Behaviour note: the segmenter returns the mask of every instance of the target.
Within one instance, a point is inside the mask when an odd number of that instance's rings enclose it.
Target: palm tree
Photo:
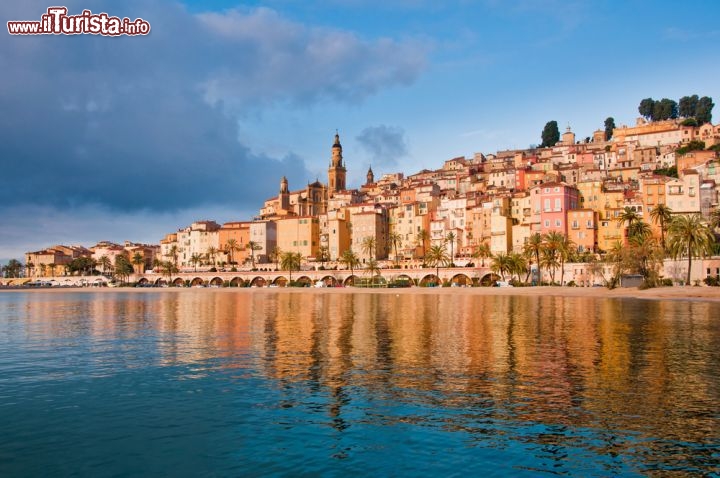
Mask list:
[[[143,270],[141,268],[140,270],[140,265],[144,264],[144,259],[143,255],[138,252],[137,252],[133,255],[132,262],[134,266],[138,266],[138,274],[142,274]]]
[[[361,247],[363,252],[369,256],[369,258],[375,258],[376,246],[377,242],[374,236],[368,236],[363,239]]]
[[[346,265],[346,267],[350,269],[351,273],[351,278],[354,274],[354,268],[359,264],[359,260],[357,256],[351,249],[346,249],[342,254],[340,258],[340,262]],[[354,280],[353,283],[354,286]]]
[[[209,246],[207,250],[206,254],[213,267],[216,265],[215,260],[216,256],[219,252],[217,248],[213,246]]]
[[[714,236],[709,226],[704,222],[699,214],[685,215],[674,216],[668,229],[669,239],[669,248],[675,257],[687,255],[688,261],[688,268],[687,272],[686,285],[690,284],[692,260],[694,256],[698,257],[708,255],[711,251],[714,240]]]
[[[630,224],[628,228],[628,238],[631,239],[635,237],[643,237],[651,235],[651,230],[650,225],[640,219]]]
[[[431,238],[427,230],[421,228],[416,235],[416,241],[421,245],[423,253],[423,267],[425,266],[426,246],[427,241]]]
[[[197,266],[202,260],[202,255],[198,253],[193,253],[190,258],[190,262],[192,263],[194,267],[194,271],[197,272]]]
[[[628,206],[625,206],[623,210],[616,219],[619,223],[623,224],[627,223],[626,227],[628,232],[627,237],[630,238],[631,225],[636,222],[641,221],[641,218],[638,213]]]
[[[40,275],[41,277],[45,276],[47,265],[43,263],[41,263],[39,267],[40,271]]]
[[[485,259],[492,257],[492,255],[489,243],[483,242],[477,248],[473,254],[473,257],[480,258],[482,262],[482,267],[485,267]]]
[[[445,243],[440,244],[431,246],[427,254],[426,261],[429,266],[436,268],[436,276],[439,281],[439,268],[448,264],[450,260],[445,248]]]
[[[710,213],[710,226],[712,230],[714,230],[720,228],[720,206]]]
[[[178,262],[179,250],[177,245],[173,244],[170,249],[167,255],[168,257],[172,258],[173,264],[175,269],[179,268],[178,267]]]
[[[451,266],[454,266],[454,245],[457,238],[457,236],[453,231],[449,231],[445,238],[445,239],[450,245],[450,262]]]
[[[550,271],[551,283],[554,283],[555,275],[555,271],[559,266],[560,264],[557,257],[556,251],[552,249],[543,249],[540,260],[539,266],[541,265]]]
[[[262,249],[262,246],[258,243],[254,241],[250,241],[246,244],[251,253],[251,261],[253,271],[255,268],[255,262],[254,253],[257,249],[258,250]]]
[[[282,253],[282,252],[279,247],[274,247],[270,254],[269,254],[271,261],[275,263],[275,270],[279,270],[280,267],[279,264]]]
[[[23,267],[19,261],[15,259],[11,259],[8,264],[2,267],[2,270],[7,278],[15,278],[20,277],[20,273]]]
[[[521,274],[526,273],[528,269],[528,263],[527,259],[524,255],[519,253],[514,252],[508,255],[508,260],[509,266],[508,271],[511,275],[511,280],[513,275],[517,275],[517,281],[520,282]]]
[[[399,233],[395,232],[391,232],[388,236],[389,241],[393,248],[395,253],[395,258],[396,268],[399,263],[398,248],[398,244],[402,242],[402,237]]]
[[[375,281],[375,277],[377,273],[378,276],[380,271],[379,267],[378,262],[377,260],[371,257],[368,261],[366,267],[369,274],[371,278],[371,285],[374,285]]]
[[[302,259],[302,255],[298,252],[283,252],[281,255],[280,262],[282,270],[287,270],[289,273],[289,283],[292,284],[292,271],[300,269]]]
[[[233,238],[229,238],[226,243],[225,247],[225,251],[229,256],[229,262],[230,264],[234,264],[234,252],[239,250],[240,249],[238,245],[237,240]]]
[[[524,246],[524,252],[529,258],[532,266],[532,259],[534,259],[538,269],[538,278],[541,278],[541,274],[540,255],[543,249],[543,244],[544,240],[542,235],[539,233],[533,233],[528,239]]]
[[[102,255],[99,260],[99,264],[102,268],[102,272],[104,276],[105,275],[107,271],[112,269],[112,262],[108,256],[106,255]]]
[[[666,227],[672,220],[672,210],[667,205],[663,204],[658,204],[655,208],[650,211],[650,216],[653,222],[659,223],[661,232],[661,244],[663,251],[665,251],[666,245],[665,237]]]
[[[492,257],[491,266],[490,266],[492,271],[497,274],[500,274],[502,281],[505,281],[505,273],[510,271],[512,267],[511,260],[507,254],[503,253],[500,253]]]
[[[557,231],[551,231],[544,236],[543,248],[543,252],[546,256],[540,261],[544,265],[548,265],[552,268],[551,273],[551,282],[554,283],[555,273],[555,269],[560,266],[559,256],[564,242],[566,239],[564,235]]]
[[[560,284],[564,286],[564,270],[565,262],[569,260],[573,253],[575,246],[574,242],[564,235],[562,235],[562,238],[559,244],[558,253],[558,257],[560,261],[561,277]]]

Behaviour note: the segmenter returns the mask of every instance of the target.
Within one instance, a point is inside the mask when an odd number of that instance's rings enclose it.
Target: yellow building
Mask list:
[[[277,247],[284,252],[296,252],[301,254],[303,258],[316,257],[320,243],[320,230],[318,217],[308,216],[302,216],[300,217],[290,217],[277,220]]]

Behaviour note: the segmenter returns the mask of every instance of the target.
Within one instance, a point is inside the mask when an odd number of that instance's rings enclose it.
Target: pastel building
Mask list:
[[[533,206],[533,212],[538,218],[536,232],[543,234],[553,231],[559,232],[566,235],[568,230],[567,223],[567,211],[578,208],[579,196],[577,188],[566,184],[557,183],[545,183],[537,186],[531,189],[531,193]]]

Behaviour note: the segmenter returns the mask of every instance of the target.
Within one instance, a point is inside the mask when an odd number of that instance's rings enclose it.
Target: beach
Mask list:
[[[720,288],[703,286],[680,286],[652,288],[643,290],[636,288],[617,288],[612,290],[602,287],[575,287],[542,286],[538,287],[475,287],[471,288],[457,287],[433,288],[418,287],[404,288],[377,288],[373,289],[349,287],[331,288],[189,288],[142,288],[126,287],[112,288],[90,287],[46,288],[1,288],[0,293],[14,293],[18,292],[62,294],[66,293],[87,292],[109,294],[120,292],[141,294],[146,293],[229,293],[262,294],[290,293],[297,294],[339,294],[348,293],[371,294],[396,294],[463,295],[539,297],[544,296],[605,298],[629,298],[653,300],[695,300],[720,302]]]

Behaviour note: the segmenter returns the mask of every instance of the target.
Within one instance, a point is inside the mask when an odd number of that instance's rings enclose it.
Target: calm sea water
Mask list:
[[[259,475],[332,476],[366,475],[515,476],[675,476],[720,474],[720,303],[543,297],[482,297],[461,290],[456,294],[381,294],[340,292],[190,290],[135,293],[113,292],[3,293],[0,300],[0,477],[69,476],[255,476]]]

